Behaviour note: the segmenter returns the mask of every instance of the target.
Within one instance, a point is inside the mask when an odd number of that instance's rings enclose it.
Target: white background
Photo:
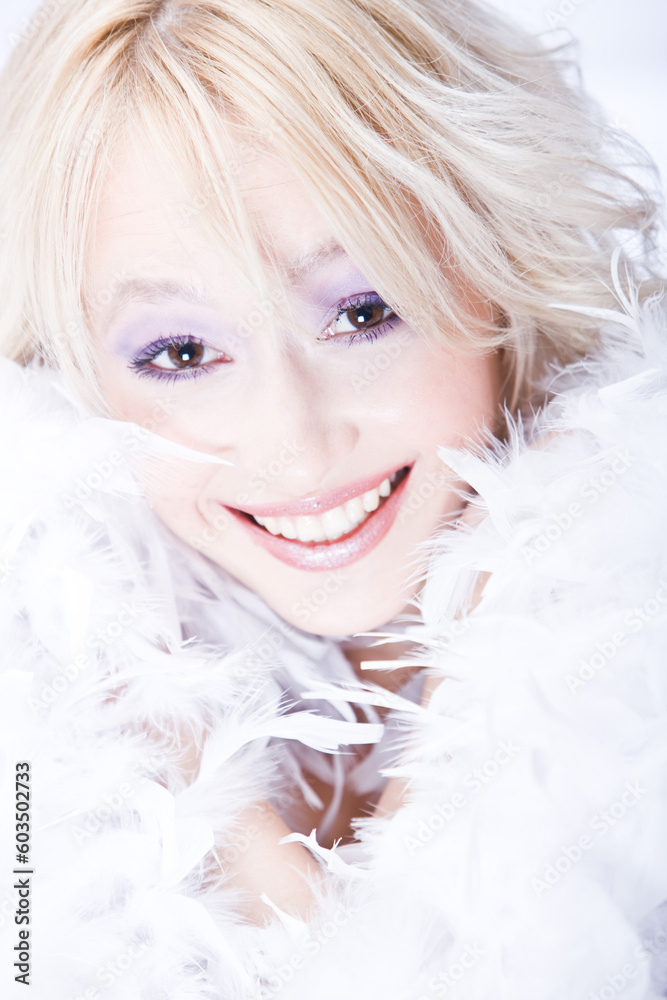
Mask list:
[[[536,33],[556,31],[550,38],[560,40],[570,35],[577,40],[585,87],[604,105],[614,123],[630,132],[648,149],[660,168],[664,187],[667,176],[667,0],[495,0],[495,5]],[[11,48],[11,35],[23,31],[31,14],[41,5],[33,0],[0,0],[0,59],[4,60]]]

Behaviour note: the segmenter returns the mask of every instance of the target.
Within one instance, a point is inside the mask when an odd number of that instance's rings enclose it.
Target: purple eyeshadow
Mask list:
[[[133,357],[145,351],[152,343],[161,338],[177,337],[184,339],[188,337],[204,341],[212,347],[222,349],[235,339],[233,329],[225,330],[220,322],[205,318],[199,310],[191,308],[144,306],[140,312],[127,321],[119,323],[117,329],[112,334],[115,354],[125,357]]]

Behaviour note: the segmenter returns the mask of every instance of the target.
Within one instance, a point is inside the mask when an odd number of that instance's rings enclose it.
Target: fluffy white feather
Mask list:
[[[640,310],[628,302],[624,314],[603,317],[603,350],[555,377],[553,402],[528,425],[512,424],[507,441],[484,453],[443,449],[442,460],[476,490],[481,522],[469,530],[443,531],[429,541],[420,620],[407,628],[429,673],[441,678],[427,710],[357,679],[336,645],[283,624],[260,600],[176,539],[152,514],[131,471],[138,456],[170,444],[124,424],[83,416],[50,372],[0,364],[1,460],[6,485],[0,499],[2,808],[0,902],[4,995],[25,995],[13,980],[14,765],[19,759],[32,762],[32,997],[47,1000],[319,998],[571,1000],[578,998],[641,1000],[667,994],[667,715],[667,414],[665,317],[657,303]],[[394,772],[411,779],[406,804],[392,817],[357,820],[358,844],[327,851],[306,828],[293,830],[327,871],[317,916],[307,924],[275,908],[275,919],[264,928],[242,923],[233,881],[212,878],[214,842],[252,801],[279,798],[305,762],[328,760],[331,781],[342,781],[345,745],[379,741],[382,729],[373,705],[391,707],[393,768],[383,768],[378,787]],[[204,749],[197,780],[185,780],[174,734],[181,729]],[[472,581],[480,570],[491,574],[479,605],[465,608]],[[360,724],[348,706],[356,703],[369,721]],[[76,489],[98,469],[94,489]],[[106,472],[110,452],[124,456]]]

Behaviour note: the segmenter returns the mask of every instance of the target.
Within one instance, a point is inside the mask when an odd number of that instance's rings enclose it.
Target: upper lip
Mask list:
[[[269,504],[251,505],[235,505],[233,509],[239,510],[252,516],[267,517],[317,515],[341,505],[347,501],[379,486],[382,481],[390,477],[412,463],[404,462],[399,465],[372,476],[357,480],[343,487],[326,491],[316,495],[293,501]]]

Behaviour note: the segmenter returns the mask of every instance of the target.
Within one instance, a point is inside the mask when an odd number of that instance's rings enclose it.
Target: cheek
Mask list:
[[[382,374],[364,388],[365,404],[368,414],[380,415],[385,423],[395,428],[399,439],[410,443],[422,455],[441,445],[451,445],[476,432],[484,424],[493,430],[498,426],[501,385],[501,374],[498,354],[479,356],[456,354],[440,345],[433,346],[415,338]]]
[[[154,512],[175,534],[198,550],[215,541],[215,533],[220,534],[228,527],[229,517],[221,510],[217,522],[206,520],[200,512],[198,502],[200,497],[209,490],[211,481],[218,473],[199,463],[155,457],[142,460],[141,466],[136,469],[136,474]]]
[[[154,384],[130,375],[125,367],[114,357],[102,352],[102,360],[98,368],[98,376],[102,393],[107,405],[109,414],[113,419],[129,421],[152,431],[162,427],[174,409],[174,402],[167,390],[167,384],[163,392],[158,382]]]
[[[198,406],[197,396],[186,386],[128,377],[125,372],[116,373],[110,364],[101,383],[109,415],[112,419],[130,422],[172,443],[194,451],[221,457],[228,444],[227,440],[221,440],[217,430],[221,422],[214,406]],[[186,456],[170,459],[166,457],[149,456],[137,467],[136,472],[155,508],[168,509],[168,499],[174,500],[172,506],[183,506],[186,496],[196,499],[217,470],[208,464],[187,460]]]
[[[474,433],[484,424],[494,429],[496,425],[500,399],[500,377],[498,361],[494,354],[485,357],[459,356],[455,357],[446,351],[439,364],[433,363],[431,371],[427,370],[421,392],[425,413],[431,413],[436,420],[439,443],[446,443]]]
[[[218,483],[224,483],[229,471],[227,467],[175,457],[142,453],[141,458],[134,463],[134,472],[154,512],[176,535],[199,551],[204,551],[223,537],[229,526],[230,518],[225,512],[216,508],[209,517],[201,514],[201,498],[216,494]],[[114,371],[114,364],[105,366],[102,387],[111,418],[131,422],[170,442],[212,455],[218,454],[224,448],[213,429],[220,423],[214,419],[216,413],[202,412],[202,407],[192,406],[192,395],[175,386],[154,384],[146,380],[146,385],[138,385],[135,378],[129,385],[127,373]]]

